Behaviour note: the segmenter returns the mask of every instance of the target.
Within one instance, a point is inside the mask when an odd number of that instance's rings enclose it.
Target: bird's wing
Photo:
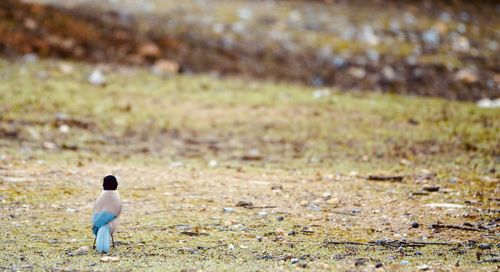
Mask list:
[[[92,217],[92,229],[94,233],[97,233],[97,230],[101,227],[107,224],[113,220],[118,216],[113,213],[108,211],[100,211],[95,213],[94,213]]]

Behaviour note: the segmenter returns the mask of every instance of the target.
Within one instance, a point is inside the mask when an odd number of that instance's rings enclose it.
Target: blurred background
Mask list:
[[[85,0],[71,1],[49,0],[3,0],[0,4],[0,54],[6,57],[29,56],[75,59],[90,62],[110,62],[148,66],[158,73],[186,73],[211,72],[222,75],[235,74],[258,78],[297,82],[318,87],[332,86],[347,90],[355,89],[443,97],[449,99],[476,101],[487,98],[494,99],[500,96],[499,54],[500,4],[496,1],[395,1],[275,0],[195,0],[177,1],[155,0]]]

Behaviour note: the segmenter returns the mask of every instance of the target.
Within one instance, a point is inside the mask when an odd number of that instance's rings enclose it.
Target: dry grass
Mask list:
[[[486,225],[496,216],[499,187],[497,169],[499,134],[498,110],[484,110],[467,103],[375,94],[346,94],[327,89],[324,97],[315,98],[313,89],[293,85],[252,82],[242,79],[220,79],[204,75],[161,78],[144,70],[107,66],[107,87],[92,86],[86,79],[93,67],[72,63],[45,61],[34,64],[2,62],[0,66],[0,130],[1,134],[0,195],[1,207],[0,262],[2,269],[44,270],[171,270],[188,269],[241,271],[309,269],[313,271],[353,269],[355,260],[362,258],[366,264],[358,268],[372,267],[380,260],[388,270],[413,269],[425,263],[436,269],[468,270],[493,270],[494,264],[477,264],[476,255],[480,251],[482,260],[498,253],[494,228],[489,231],[432,230],[427,226],[438,221],[448,224],[472,223]],[[125,206],[120,230],[116,237],[119,243],[110,255],[121,257],[118,263],[103,263],[95,252],[79,256],[71,256],[79,247],[91,244],[90,217],[92,203],[100,189],[100,179],[109,172],[120,176],[120,192]],[[368,242],[383,238],[455,242],[463,245],[397,249],[378,246],[324,246],[324,240]],[[399,174],[410,175],[400,183],[366,181],[363,177],[370,174]],[[423,196],[411,196],[427,184],[440,185],[442,190]],[[427,203],[452,203],[465,205],[460,209],[426,208]],[[277,206],[269,209],[247,209],[234,206],[240,200],[250,201],[256,206]],[[463,244],[470,240],[492,244],[493,249],[485,250]],[[428,180],[420,179],[419,174],[435,172],[437,177]],[[72,65],[72,72],[64,73],[60,65]],[[235,212],[223,213],[223,207],[233,207]],[[421,223],[417,230],[410,227],[413,221]],[[300,258],[299,264],[292,264],[292,258]]]

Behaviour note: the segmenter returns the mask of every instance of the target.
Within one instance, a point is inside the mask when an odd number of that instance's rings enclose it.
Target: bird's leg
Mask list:
[[[94,239],[93,246],[94,251],[96,248],[96,240],[97,236],[96,234]]]
[[[115,247],[114,238],[112,234],[111,236],[112,242],[112,246]]]

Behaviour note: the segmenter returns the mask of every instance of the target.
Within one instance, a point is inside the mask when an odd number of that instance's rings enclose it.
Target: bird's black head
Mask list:
[[[103,189],[106,190],[116,190],[118,186],[118,183],[116,177],[112,175],[107,175],[109,176],[104,177],[103,182]]]

